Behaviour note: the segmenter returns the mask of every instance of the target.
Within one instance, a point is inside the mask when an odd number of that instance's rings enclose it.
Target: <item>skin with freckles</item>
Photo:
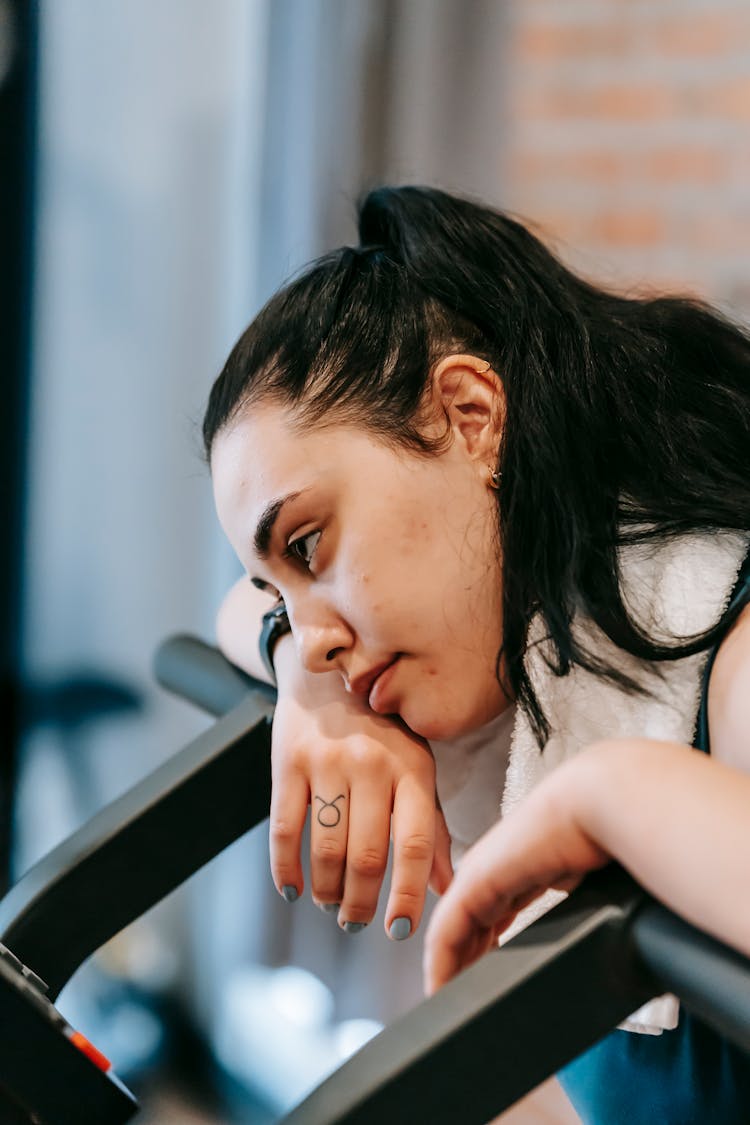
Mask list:
[[[398,715],[413,732],[425,738],[446,740],[486,723],[509,705],[495,674],[502,633],[500,560],[496,529],[496,498],[486,483],[492,456],[460,436],[435,458],[391,448],[364,430],[334,425],[299,433],[292,413],[269,403],[240,416],[216,441],[211,467],[217,508],[222,526],[249,575],[284,598],[301,663],[313,674],[337,670],[348,690],[365,696],[376,713]],[[260,558],[253,545],[255,529],[270,504],[289,496],[276,517],[266,558]],[[371,676],[385,667],[388,673],[371,693]]]
[[[263,401],[233,420],[218,436],[212,452],[212,474],[219,520],[258,591],[245,579],[229,594],[219,619],[219,640],[228,656],[257,676],[257,617],[281,595],[293,629],[274,649],[278,694],[273,727],[270,841],[272,874],[280,893],[302,892],[301,838],[308,807],[312,806],[310,879],[313,899],[324,908],[338,908],[339,925],[368,923],[374,913],[393,837],[393,869],[384,927],[394,941],[409,936],[419,925],[428,882],[441,893],[451,880],[449,837],[436,800],[435,767],[426,738],[446,739],[480,726],[509,706],[495,673],[502,632],[500,554],[497,539],[497,501],[488,481],[497,456],[502,410],[501,382],[486,362],[471,356],[446,356],[434,370],[425,417],[427,432],[442,439],[440,453],[428,456],[388,445],[365,429],[334,424],[305,429],[292,411]]]

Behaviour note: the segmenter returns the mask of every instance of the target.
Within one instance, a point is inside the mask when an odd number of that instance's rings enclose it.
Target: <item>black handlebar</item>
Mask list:
[[[193,636],[184,634],[171,637],[161,644],[154,657],[154,674],[158,683],[167,690],[187,700],[213,716],[225,715],[246,698],[248,692],[253,691],[259,698],[275,703],[276,693],[274,688],[247,675],[231,663],[214,647]]]
[[[273,710],[264,693],[247,690],[241,703],[167,762],[109,805],[35,865],[0,902],[0,941],[46,982],[53,1000],[81,963],[111,937],[132,922],[240,836],[267,817],[270,799],[270,715]]]

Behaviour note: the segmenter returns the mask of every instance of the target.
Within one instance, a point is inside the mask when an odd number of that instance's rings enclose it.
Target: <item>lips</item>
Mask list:
[[[351,693],[357,695],[369,696],[370,693],[376,681],[381,675],[384,672],[394,664],[398,657],[397,656],[373,667],[350,682],[348,686]]]
[[[395,670],[399,661],[398,655],[394,660],[389,663],[380,673],[371,686],[368,698],[368,704],[373,711],[379,714],[387,714],[393,711],[396,698],[387,694]]]

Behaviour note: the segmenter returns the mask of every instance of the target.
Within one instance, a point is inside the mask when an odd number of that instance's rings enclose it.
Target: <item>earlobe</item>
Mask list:
[[[501,380],[488,362],[472,355],[449,355],[437,363],[432,374],[433,393],[448,420],[456,440],[460,441],[471,458],[494,461],[502,429],[504,413],[504,394]]]

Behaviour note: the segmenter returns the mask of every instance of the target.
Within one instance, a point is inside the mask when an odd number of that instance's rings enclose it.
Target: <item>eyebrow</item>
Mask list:
[[[253,538],[254,549],[257,556],[264,561],[268,558],[271,537],[276,522],[281,511],[286,504],[301,495],[301,491],[295,491],[287,494],[270,502],[265,508],[258,521]]]

